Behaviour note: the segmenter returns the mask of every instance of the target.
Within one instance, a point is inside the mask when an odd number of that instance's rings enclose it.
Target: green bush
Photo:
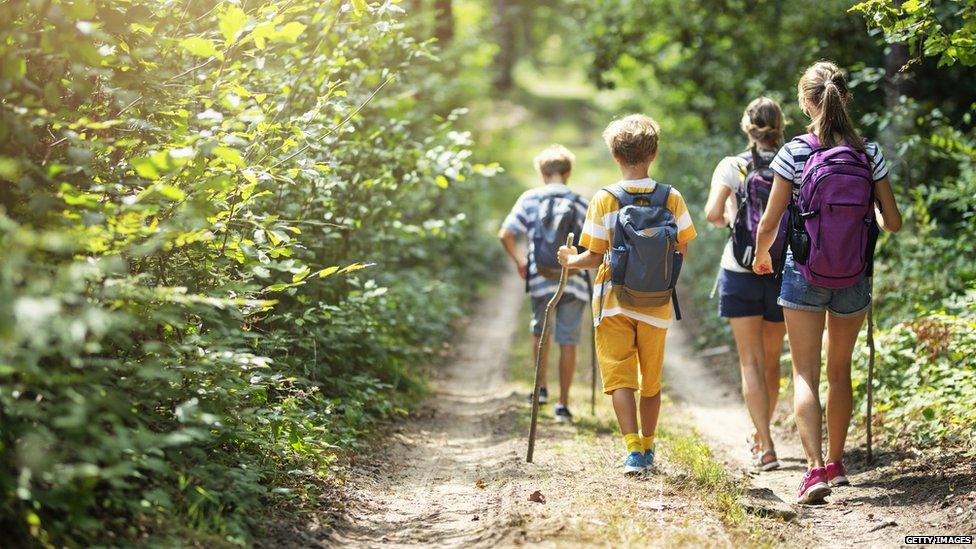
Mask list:
[[[487,192],[481,167],[470,164],[470,138],[456,127],[457,115],[442,101],[432,102],[427,73],[435,60],[429,46],[413,37],[411,23],[395,3],[368,8],[362,0],[231,2],[158,2],[150,0],[58,0],[0,5],[0,281],[0,530],[11,543],[50,545],[121,544],[174,537],[246,544],[274,501],[311,498],[330,474],[337,447],[348,447],[376,421],[392,416],[424,387],[420,366],[437,355],[486,262],[479,209],[468,207]]]
[[[961,445],[976,452],[976,437],[972,428],[976,423],[976,412],[972,405],[976,396],[976,287],[949,301],[942,307],[919,310],[916,320],[900,323],[879,333],[877,339],[878,354],[874,384],[875,413],[873,418],[897,443],[929,446],[942,443]],[[863,402],[867,389],[866,368],[854,368],[854,391]],[[866,362],[867,348],[862,341],[856,360]]]

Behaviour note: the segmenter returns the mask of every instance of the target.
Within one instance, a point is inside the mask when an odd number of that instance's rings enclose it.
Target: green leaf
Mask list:
[[[354,11],[356,15],[362,15],[367,9],[367,4],[365,0],[352,0],[352,4]]]
[[[370,267],[374,265],[374,263],[353,263],[342,269],[337,272],[340,274],[345,274],[361,270]]]
[[[339,266],[333,266],[323,269],[317,273],[319,278],[324,278],[334,274],[339,270]]]
[[[185,39],[180,42],[180,46],[193,55],[201,57],[215,57],[221,60],[225,59],[222,52],[218,51],[211,40],[198,37],[191,37]]]
[[[155,166],[154,162],[149,158],[144,157],[131,159],[129,161],[130,166],[134,169],[137,175],[143,178],[153,180],[159,177],[159,173]]]
[[[0,179],[4,179],[10,181],[14,181],[19,178],[20,170],[21,172],[19,159],[6,157],[0,157]]]
[[[442,175],[438,175],[435,180],[437,186],[443,189],[447,189],[449,185],[449,181],[446,177]]]
[[[300,35],[305,31],[307,25],[297,22],[291,22],[278,29],[274,34],[273,39],[277,41],[282,41],[290,43],[295,43]]]
[[[228,45],[234,43],[240,30],[243,28],[247,21],[247,15],[239,6],[231,6],[219,16],[219,27],[225,41]]]
[[[163,196],[173,201],[181,201],[185,198],[185,194],[182,190],[175,186],[168,184],[163,184],[158,187],[158,192]]]
[[[266,46],[266,41],[273,36],[275,31],[273,22],[264,22],[257,25],[252,31],[250,35],[258,49],[264,49]]]
[[[227,163],[239,167],[244,167],[245,165],[241,154],[238,150],[228,147],[220,146],[215,148],[213,152],[215,156]]]
[[[293,284],[281,283],[277,283],[265,288],[269,292],[279,292],[294,286]]]
[[[301,281],[308,277],[311,272],[311,268],[305,265],[299,272],[294,274],[292,278],[292,283],[296,283]]]

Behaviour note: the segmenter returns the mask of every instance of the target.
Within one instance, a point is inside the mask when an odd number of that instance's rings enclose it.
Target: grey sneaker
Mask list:
[[[555,419],[557,423],[571,423],[573,419],[573,416],[567,407],[560,404],[557,404],[554,409]]]
[[[539,405],[546,404],[548,400],[548,392],[546,387],[541,387],[539,390]],[[530,404],[532,403],[532,394],[530,393],[527,399]]]

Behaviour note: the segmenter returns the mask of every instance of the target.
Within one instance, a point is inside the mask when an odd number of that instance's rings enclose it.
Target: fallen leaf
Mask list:
[[[484,479],[480,478],[476,480],[475,484],[476,488],[481,489],[485,489],[486,485],[486,481]]]
[[[545,496],[538,489],[529,496],[528,500],[536,503],[545,504],[546,500]]]

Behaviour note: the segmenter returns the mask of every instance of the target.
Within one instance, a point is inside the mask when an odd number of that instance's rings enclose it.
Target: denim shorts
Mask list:
[[[737,272],[722,268],[719,275],[719,315],[724,318],[733,318],[755,316],[762,316],[764,320],[772,322],[784,322],[782,308],[777,302],[781,289],[782,277],[762,276],[751,273]]]
[[[871,301],[871,286],[869,278],[865,276],[853,285],[845,288],[837,289],[826,288],[810,284],[798,271],[791,254],[788,254],[784,268],[782,287],[778,301],[779,305],[790,309],[815,312],[829,311],[833,315],[841,317],[854,316],[866,311]]]
[[[562,297],[550,321],[552,323],[551,331],[554,335],[556,343],[562,345],[578,345],[580,338],[580,326],[583,312],[587,302],[567,294]],[[546,307],[552,296],[531,297],[533,316],[530,325],[533,335],[541,337],[542,327]]]

